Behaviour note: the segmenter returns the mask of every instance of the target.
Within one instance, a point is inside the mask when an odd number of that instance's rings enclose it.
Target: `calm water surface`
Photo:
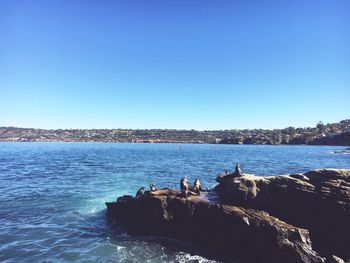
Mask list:
[[[192,180],[199,178],[204,186],[211,188],[215,185],[215,177],[225,169],[232,170],[235,163],[240,161],[244,172],[265,176],[298,172],[304,172],[311,169],[331,167],[342,168],[350,168],[350,156],[334,154],[332,152],[346,147],[289,146],[209,145],[161,144],[110,144],[88,143],[0,143],[0,262],[66,262],[70,261],[89,262],[208,262],[207,258],[198,256],[197,250],[181,242],[163,239],[127,236],[124,232],[111,229],[105,217],[105,201],[110,201],[121,195],[135,193],[140,186],[148,186],[152,180],[159,187],[177,187],[179,179],[186,175]]]

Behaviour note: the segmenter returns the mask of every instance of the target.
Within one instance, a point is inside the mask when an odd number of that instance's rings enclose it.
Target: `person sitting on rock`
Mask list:
[[[143,196],[145,193],[145,187],[142,186],[137,192],[135,198],[137,198]]]
[[[151,181],[150,187],[150,191],[154,192],[155,191],[157,190],[155,184],[152,182]]]

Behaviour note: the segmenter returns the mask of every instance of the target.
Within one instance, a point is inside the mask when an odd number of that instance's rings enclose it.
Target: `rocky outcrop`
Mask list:
[[[245,175],[241,177],[236,177],[231,174],[218,176],[217,180],[219,183],[215,190],[224,203],[234,205],[266,211],[270,214],[293,225],[304,228],[309,230],[314,249],[327,258],[332,258],[334,254],[346,260],[350,258],[350,170],[334,169],[324,169],[312,171],[302,174],[294,174],[282,176],[273,176],[265,177],[250,175]]]
[[[169,189],[163,189],[151,192],[147,191],[137,198],[130,196],[123,196],[115,202],[107,203],[107,214],[110,220],[127,227],[129,233],[136,234],[157,235],[178,238],[194,242],[205,248],[208,253],[222,259],[232,258],[238,262],[339,262],[350,261],[350,170],[342,169],[330,169],[316,170],[300,174],[262,177],[243,173],[237,168],[235,173],[221,175],[217,177],[218,184],[210,194],[197,196],[184,197],[183,193]]]
[[[312,248],[308,230],[296,227],[286,223],[270,215],[266,212],[232,206],[213,203],[200,196],[193,196],[184,198],[177,194],[164,191],[164,193],[143,196],[136,198],[129,196],[123,196],[115,202],[106,203],[108,218],[112,221],[117,221],[119,225],[126,225],[129,233],[134,234],[158,235],[183,239],[194,242],[203,247],[211,254],[223,259],[232,258],[238,262],[324,262]]]
[[[330,145],[349,146],[350,144],[350,132],[348,131],[349,132],[345,132],[335,135],[328,135],[330,136],[316,138],[308,142],[308,144],[313,145]]]

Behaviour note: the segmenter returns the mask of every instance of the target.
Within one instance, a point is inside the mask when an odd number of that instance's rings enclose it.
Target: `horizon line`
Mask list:
[[[57,130],[158,130],[179,131],[217,131],[238,130],[281,130],[286,129],[292,127],[296,129],[299,129],[316,128],[317,124],[314,126],[309,126],[301,127],[289,126],[282,128],[246,128],[240,129],[242,128],[220,129],[192,129],[170,128],[40,128],[28,127],[6,126],[0,126],[0,129],[5,128],[27,129],[44,130],[52,131]],[[325,123],[321,121],[319,122],[325,124],[323,125],[328,125],[340,123],[342,121],[350,121],[350,117],[349,119],[344,119],[337,122],[329,123]]]

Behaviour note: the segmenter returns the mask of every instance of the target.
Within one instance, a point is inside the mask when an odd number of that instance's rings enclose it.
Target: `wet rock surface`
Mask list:
[[[213,203],[200,196],[192,196],[188,198],[184,198],[173,194],[146,195],[141,197],[123,196],[115,202],[107,203],[107,215],[110,220],[126,226],[130,234],[157,235],[178,238],[194,242],[204,248],[212,255],[218,258],[227,260],[231,259],[238,262],[323,262],[316,252],[312,250],[309,233],[306,229],[296,227],[279,220],[265,212],[233,206]]]
[[[217,177],[218,184],[212,191],[196,196],[184,197],[182,193],[171,189],[161,189],[154,192],[148,192],[136,198],[129,196],[120,197],[117,201],[107,203],[107,215],[110,221],[125,226],[130,234],[139,234],[157,236],[173,237],[192,242],[202,247],[211,255],[224,261],[251,262],[350,262],[350,170],[342,169],[324,169],[307,172],[303,174],[295,174],[264,177],[241,173],[226,173]]]
[[[350,170],[342,169],[325,169],[307,172],[303,174],[294,174],[282,176],[275,176],[265,177],[250,175],[245,175],[242,177],[235,177],[231,175],[222,175],[217,177],[218,184],[215,189],[216,193],[221,197],[223,203],[261,210],[265,211],[278,218],[293,225],[304,228],[309,230],[313,248],[323,256],[331,259],[335,255],[346,260],[350,260]]]

